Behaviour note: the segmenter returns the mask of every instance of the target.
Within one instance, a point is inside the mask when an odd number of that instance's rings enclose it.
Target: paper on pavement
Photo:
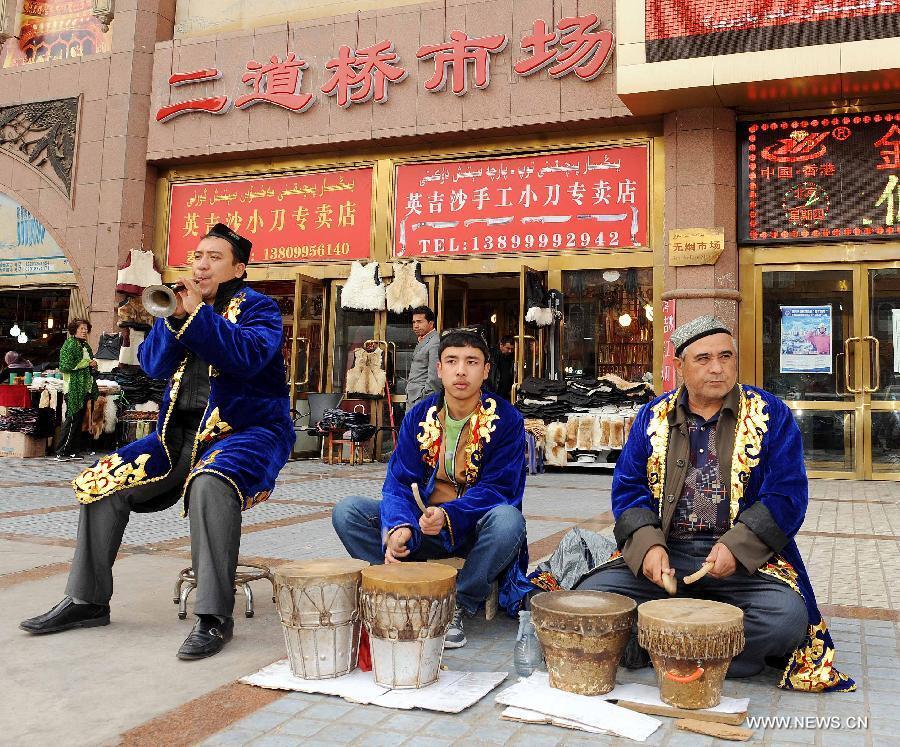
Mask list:
[[[599,734],[606,733],[604,730],[595,728],[570,720],[554,717],[528,710],[514,707],[507,707],[501,714],[502,718],[526,723],[547,724]]]
[[[605,700],[618,700],[655,706],[670,707],[660,697],[658,687],[635,683],[618,685],[611,691],[601,697]],[[722,697],[719,706],[702,710],[706,712],[732,714],[746,712],[749,706],[749,698],[732,698]]]
[[[662,722],[655,718],[608,703],[602,697],[578,695],[549,687],[549,676],[544,672],[537,672],[498,694],[495,699],[500,704],[528,710],[589,727],[591,731],[596,730],[633,739],[642,742],[655,732]]]
[[[291,672],[288,660],[284,659],[240,680],[243,683],[265,688],[334,695],[354,703],[375,705],[388,708],[403,709],[419,708],[450,713],[458,713],[473,705],[501,683],[507,676],[507,672],[462,672],[440,671],[438,682],[425,688],[415,689],[393,690],[376,684],[373,673],[357,669],[346,675],[337,678],[320,680],[310,680],[297,677]]]

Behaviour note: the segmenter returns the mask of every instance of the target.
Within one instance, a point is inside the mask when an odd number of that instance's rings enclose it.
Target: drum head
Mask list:
[[[637,604],[628,597],[614,593],[584,590],[586,591],[568,591],[546,592],[536,595],[531,601],[532,609],[537,609],[557,615],[571,615],[575,616],[592,615],[620,615],[633,611]]]
[[[641,604],[638,609],[640,623],[656,627],[689,631],[693,629],[700,630],[742,628],[743,622],[743,613],[741,609],[729,604],[707,600],[678,598],[654,600]]]
[[[369,566],[369,562],[347,558],[330,558],[288,563],[277,567],[274,571],[274,576],[283,581],[296,580],[300,582],[357,575]]]
[[[396,564],[371,566],[362,570],[362,589],[413,593],[417,595],[428,594],[443,594],[455,587],[456,569],[449,566],[437,563],[413,562],[404,562]]]

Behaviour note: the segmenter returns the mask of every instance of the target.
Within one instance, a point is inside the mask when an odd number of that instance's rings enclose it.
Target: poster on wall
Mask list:
[[[76,279],[69,262],[60,247],[43,225],[25,208],[8,196],[0,192],[0,286],[45,285],[75,285]]]
[[[4,68],[51,61],[58,62],[112,51],[112,29],[103,32],[101,22],[92,15],[92,0],[24,0],[21,6],[16,35],[4,45],[0,45],[0,54]]]
[[[539,155],[403,164],[397,166],[395,177],[394,228],[393,252],[395,257],[432,257],[636,248],[648,246],[649,204],[649,147],[643,144]]]
[[[826,0],[645,0],[645,32],[647,61],[652,62],[843,42],[847,41],[886,38],[900,35],[900,9],[895,2],[880,0],[866,0],[859,2],[830,2]]]
[[[781,306],[780,374],[806,373],[833,373],[832,364],[832,308],[829,304],[820,306]]]
[[[373,168],[366,167],[337,171],[326,171],[242,179],[175,183],[170,187],[167,263],[170,267],[188,266],[193,260],[193,253],[199,240],[217,223],[222,222],[252,242],[251,263],[322,262],[366,259],[371,255]]]

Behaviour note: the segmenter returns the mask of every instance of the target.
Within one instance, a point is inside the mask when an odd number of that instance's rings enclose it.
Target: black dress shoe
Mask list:
[[[53,633],[75,628],[85,628],[110,625],[110,609],[109,605],[83,604],[75,604],[70,597],[66,597],[47,613],[22,621],[18,627],[33,634],[42,634]]]
[[[193,629],[180,648],[177,654],[178,659],[189,660],[206,658],[220,652],[227,642],[233,638],[234,619],[228,616],[223,623],[213,616],[205,616],[199,617]]]

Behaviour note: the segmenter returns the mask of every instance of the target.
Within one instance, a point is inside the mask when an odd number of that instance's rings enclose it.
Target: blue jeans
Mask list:
[[[491,583],[518,557],[519,549],[525,538],[525,519],[520,510],[511,505],[502,505],[489,510],[477,523],[475,529],[454,552],[447,552],[440,537],[423,535],[421,544],[415,553],[411,553],[405,560],[420,561],[450,557],[465,557],[465,563],[457,577],[457,604],[473,615],[489,596]],[[363,497],[348,497],[335,506],[332,515],[332,523],[343,545],[352,557],[375,564],[383,564],[384,560],[380,514],[380,501]]]

